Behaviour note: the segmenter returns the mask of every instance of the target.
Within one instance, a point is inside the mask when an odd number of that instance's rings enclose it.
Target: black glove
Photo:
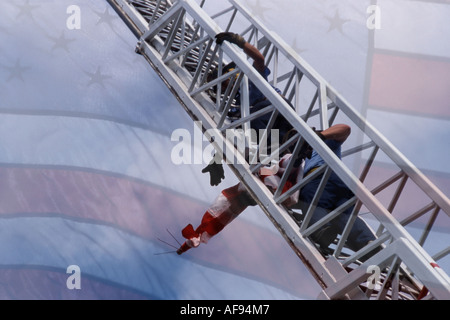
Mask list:
[[[303,158],[302,159],[306,158],[310,159],[311,158],[313,149],[305,139],[304,142],[299,152],[299,158]]]
[[[225,178],[222,163],[218,161],[217,155],[214,155],[213,159],[211,161],[208,166],[206,166],[202,171],[202,173],[210,172],[210,182],[211,186],[216,186],[220,184],[221,180]]]
[[[299,153],[299,157],[307,158],[310,159],[312,155],[313,149],[309,144],[308,142],[304,141],[304,143]],[[310,128],[318,135],[320,139],[324,141],[325,139],[322,133],[320,132],[323,130],[316,130],[316,128],[314,127]]]
[[[321,132],[324,130],[316,130],[315,126],[314,128],[313,126],[312,129],[321,139],[322,140],[323,140],[324,142],[325,138]]]
[[[221,33],[220,33],[215,36],[216,40],[216,43],[220,45],[224,42],[222,41],[227,41],[231,43],[233,43],[237,45],[241,48],[244,48],[244,46],[246,42],[244,38],[238,34],[230,32],[223,32]]]

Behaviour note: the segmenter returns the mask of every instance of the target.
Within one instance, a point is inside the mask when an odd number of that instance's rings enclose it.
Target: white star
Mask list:
[[[91,85],[96,83],[102,85],[100,86],[105,87],[104,82],[107,79],[111,78],[111,76],[108,76],[101,73],[100,68],[101,67],[98,67],[96,73],[84,72],[90,76],[90,81],[88,84],[88,86],[92,86]]]
[[[118,18],[117,16],[110,14],[108,8],[106,8],[104,13],[95,12],[100,18],[96,24],[97,25],[101,24],[102,23],[107,23],[112,29],[112,21]]]
[[[33,10],[39,7],[38,5],[33,5],[29,4],[29,0],[26,0],[26,3],[22,5],[17,5],[17,6],[20,10],[20,11],[16,18],[18,18],[24,15],[29,18],[33,20],[32,11]]]
[[[303,53],[303,52],[307,51],[307,49],[301,48],[299,47],[297,43],[297,39],[295,38],[291,47],[292,47],[292,49],[299,54]]]
[[[19,59],[18,58],[14,66],[10,67],[4,67],[9,70],[9,74],[10,73],[8,78],[7,81],[11,81],[12,79],[17,78],[21,80],[21,81],[25,81],[24,80],[22,76],[24,72],[32,68],[24,66],[22,66]]]
[[[260,0],[256,0],[256,1],[252,6],[251,4],[247,4],[250,9],[252,14],[254,14],[260,18],[261,20],[265,21],[265,12],[270,10],[270,8],[261,4]]]
[[[11,33],[8,29],[2,26],[0,26],[0,33],[4,33],[5,34],[10,35]]]
[[[73,41],[75,41],[75,39],[67,39],[65,36],[64,31],[63,31],[60,36],[59,38],[51,37],[49,35],[49,37],[54,43],[52,50],[53,51],[58,48],[62,48],[63,49],[67,52],[69,52],[68,44]]]
[[[331,32],[332,30],[337,29],[341,34],[345,34],[343,32],[343,25],[350,20],[342,19],[340,16],[338,11],[336,11],[334,17],[326,17],[326,19],[331,23],[327,32]]]

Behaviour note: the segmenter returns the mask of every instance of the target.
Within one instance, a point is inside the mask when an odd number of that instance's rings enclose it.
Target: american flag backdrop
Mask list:
[[[221,190],[236,183],[237,179],[227,170],[225,179],[219,187],[209,187],[209,177],[201,173],[202,165],[175,165],[171,160],[171,151],[175,144],[170,137],[174,130],[182,128],[194,133],[194,125],[178,102],[143,58],[133,52],[137,41],[106,1],[70,0],[15,0],[0,2],[0,182],[1,186],[0,225],[0,299],[307,299],[317,296],[319,288],[306,269],[261,211],[256,209],[249,210],[207,245],[182,256],[172,253],[160,254],[174,249],[159,239],[178,247],[170,233],[181,242],[181,229],[188,223],[199,223],[202,215]],[[72,288],[68,283],[72,278],[71,266],[79,266],[81,288]]]
[[[381,9],[381,27],[371,34],[368,56],[368,69],[366,74],[364,106],[368,119],[381,128],[388,139],[409,159],[448,197],[450,193],[450,170],[448,164],[450,157],[450,148],[448,142],[450,135],[449,91],[450,79],[450,45],[446,40],[450,34],[450,28],[445,21],[450,13],[450,1],[410,1],[399,0],[395,1],[377,1],[376,5]],[[447,247],[450,240],[450,224],[443,214],[435,222],[434,232],[424,246],[432,256]],[[423,206],[420,197],[415,195],[415,191],[411,187],[407,201],[406,210],[414,212]],[[450,269],[450,258],[448,255],[438,262],[448,273]],[[381,176],[392,168],[379,161],[377,171]],[[430,213],[414,223],[423,228],[432,213]],[[413,225],[407,230],[418,239],[420,234]]]
[[[0,229],[0,299],[315,299],[320,291],[319,286],[262,212],[255,207],[247,210],[208,244],[181,256],[172,253],[160,254],[174,249],[157,239],[176,245],[168,230],[181,242],[180,230],[188,223],[199,223],[202,215],[221,190],[238,182],[230,170],[225,172],[226,179],[217,187],[209,187],[209,177],[201,173],[202,165],[176,165],[171,161],[172,131],[182,128],[195,133],[192,121],[145,60],[134,52],[136,39],[104,0],[12,0],[0,2]],[[445,20],[450,10],[449,1],[289,0],[249,0],[244,3],[257,18],[277,33],[360,111],[446,194],[450,194],[448,161],[450,153],[445,138],[450,136],[448,98],[450,44],[446,40],[450,32]],[[77,265],[81,272],[81,289],[68,289],[68,266]],[[367,28],[368,7],[373,5],[380,7],[381,29]],[[74,13],[73,8],[79,8],[79,28],[70,28]],[[382,163],[376,163],[380,170],[390,170]],[[448,226],[443,226],[443,232],[448,235]]]
[[[444,191],[447,196],[450,192],[449,169],[447,163],[450,158],[450,150],[446,139],[450,137],[449,108],[450,95],[447,89],[450,84],[450,44],[445,40],[450,33],[450,28],[445,21],[450,11],[450,1],[378,1],[382,14],[382,28],[373,32],[369,54],[369,62],[366,83],[366,106],[368,116],[381,123],[386,123],[386,116],[391,119],[387,124],[386,135],[395,144]]]

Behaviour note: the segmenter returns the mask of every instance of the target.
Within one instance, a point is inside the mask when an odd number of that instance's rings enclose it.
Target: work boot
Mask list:
[[[381,246],[378,246],[371,251],[358,259],[362,262],[368,261],[367,260],[376,254],[383,249],[382,248]],[[370,241],[366,244],[368,245],[374,241]]]
[[[332,224],[330,225],[324,226],[323,228],[315,232],[311,235],[311,239],[317,244],[319,245],[322,250],[326,252],[330,244],[333,243],[336,238],[338,234],[338,230],[337,227]]]

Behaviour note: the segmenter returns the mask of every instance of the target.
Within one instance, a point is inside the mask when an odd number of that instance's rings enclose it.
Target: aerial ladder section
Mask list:
[[[384,137],[308,64],[276,34],[269,30],[237,0],[229,0],[230,8],[210,15],[205,10],[207,1],[181,0],[107,0],[138,39],[136,52],[143,55],[167,85],[219,154],[223,154],[226,162],[322,287],[319,299],[450,299],[450,278],[437,262],[450,252],[449,241],[431,256],[425,248],[430,235],[435,231],[437,222],[448,227],[450,223],[450,201],[438,188]],[[304,213],[283,206],[284,200],[303,187],[308,181],[322,175],[315,199],[319,197],[332,171],[356,194],[353,198],[312,225],[308,224],[315,208],[315,200]],[[306,141],[326,161],[324,165],[283,193],[283,188],[293,168],[293,160],[289,165],[277,190],[269,190],[258,177],[259,170],[273,161],[291,146],[295,157]],[[239,48],[227,42],[220,45],[215,44],[215,35],[224,31],[237,32],[262,52],[272,73],[269,83],[253,68],[252,64]],[[339,215],[351,205],[355,207],[344,230],[331,247],[331,252],[324,254],[310,239],[310,235]],[[356,217],[368,211],[376,223],[377,239],[355,253],[344,246]],[[341,161],[310,128],[325,129],[336,123],[345,123],[351,126],[354,139],[345,142]],[[275,148],[265,149],[265,140],[279,115],[285,118],[297,132],[293,137]],[[251,121],[265,114],[272,115],[260,141],[250,141],[250,151],[241,149],[234,135],[232,140],[226,134],[230,129],[239,133],[237,139],[247,140]],[[248,97],[248,84],[250,80],[271,102],[268,106],[256,112],[251,112]],[[379,176],[373,165],[378,160],[389,164],[390,174]],[[236,104],[236,99],[240,100],[241,116],[237,119],[230,119],[229,112]],[[412,197],[421,199],[423,205],[401,206],[402,202],[411,202]],[[230,72],[222,68],[232,60],[236,65]],[[212,69],[219,71],[217,77],[211,80],[207,76]],[[408,229],[413,225],[420,233],[413,237]],[[360,258],[372,252],[372,256],[364,262]],[[294,219],[293,213],[301,214],[302,219]],[[284,98],[271,87],[280,88]],[[226,90],[220,85],[227,82]]]

